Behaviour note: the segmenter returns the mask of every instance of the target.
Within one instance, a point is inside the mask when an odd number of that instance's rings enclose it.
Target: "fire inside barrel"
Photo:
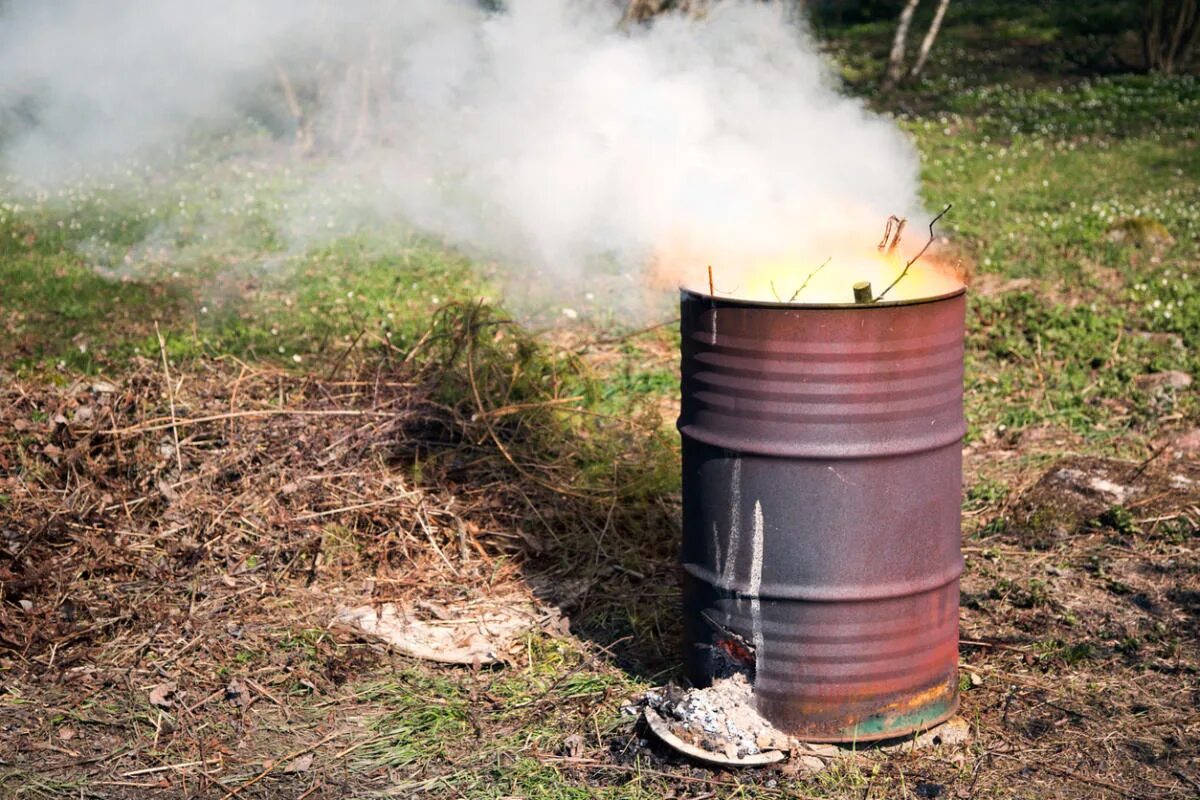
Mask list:
[[[686,664],[691,680],[701,687],[734,670],[752,671],[757,710],[780,730],[812,741],[866,741],[899,736],[946,720],[957,707],[958,580],[961,571],[960,524],[964,291],[960,288],[927,300],[833,305],[794,305],[721,298],[683,289],[682,302],[683,547]]]

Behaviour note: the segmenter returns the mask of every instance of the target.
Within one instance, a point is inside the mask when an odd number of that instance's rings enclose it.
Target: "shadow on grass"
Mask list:
[[[610,407],[600,384],[572,352],[554,349],[537,341],[489,306],[453,305],[439,313],[422,344],[409,358],[420,363],[421,381],[438,413],[423,418],[416,429],[408,431],[406,458],[419,467],[422,480],[503,509],[522,541],[522,572],[537,596],[567,613],[572,633],[592,642],[614,664],[638,679],[661,682],[678,671],[680,629],[677,560],[679,522],[677,445],[654,406],[630,398],[626,407]]]

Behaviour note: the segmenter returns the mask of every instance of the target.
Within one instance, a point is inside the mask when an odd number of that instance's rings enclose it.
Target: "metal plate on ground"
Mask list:
[[[747,756],[731,758],[723,753],[715,753],[684,741],[674,734],[670,729],[669,723],[654,708],[646,707],[643,711],[643,716],[650,730],[666,745],[687,756],[707,763],[724,766],[764,766],[780,762],[785,758],[785,754],[778,750],[770,750]]]

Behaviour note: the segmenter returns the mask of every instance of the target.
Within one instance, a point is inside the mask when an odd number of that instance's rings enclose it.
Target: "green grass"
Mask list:
[[[1144,457],[1167,429],[1200,423],[1198,391],[1145,388],[1139,378],[1172,369],[1200,376],[1200,150],[1200,85],[1194,77],[1168,79],[1126,75],[1084,78],[1064,66],[1087,53],[1049,53],[1055,35],[1076,25],[1046,8],[998,23],[1005,4],[955,4],[928,76],[889,101],[924,156],[924,191],[930,207],[955,203],[944,227],[957,250],[990,285],[1026,280],[1001,293],[971,294],[966,390],[971,440],[1048,425],[1077,435],[1097,450]],[[668,328],[614,346],[615,357],[595,367],[588,352],[549,346],[476,298],[496,293],[483,267],[391,220],[367,223],[352,194],[313,198],[304,171],[253,162],[239,150],[234,156],[211,152],[164,175],[142,166],[104,189],[78,186],[31,199],[14,187],[0,188],[0,355],[4,371],[71,374],[116,371],[136,356],[158,358],[153,323],[158,320],[175,363],[199,356],[235,357],[303,370],[331,369],[350,348],[399,360],[420,342],[419,363],[444,367],[435,399],[470,411],[464,352],[453,348],[455,326],[475,324],[480,387],[489,408],[573,397],[590,413],[644,419],[648,428],[665,429],[648,411],[676,391],[675,364],[651,354],[675,349],[678,334]],[[578,775],[528,754],[554,752],[568,734],[603,738],[628,727],[618,711],[622,700],[646,688],[642,677],[594,668],[567,644],[535,635],[523,660],[490,677],[419,669],[373,678],[353,690],[374,710],[361,722],[377,739],[352,755],[355,770],[397,770],[434,762],[444,777],[420,790],[484,798],[658,797],[665,784],[637,766],[599,787],[581,787]],[[521,437],[580,486],[617,486],[630,519],[678,485],[669,431],[659,438],[638,427],[596,424],[527,415],[502,435]],[[890,24],[851,20],[826,30],[845,76],[862,93],[878,75]],[[574,622],[653,642],[659,625],[651,602],[605,606]],[[774,796],[787,788],[823,797],[862,793],[872,777],[855,767],[841,767],[813,781],[729,790],[729,794]],[[984,477],[967,488],[967,510],[994,508],[1018,487]],[[1050,603],[1044,583],[1033,580],[997,587],[1007,603],[1031,609]],[[1115,242],[1112,234],[1135,219],[1165,228],[1172,242]],[[1040,655],[1068,665],[1094,657],[1090,644],[1046,640]],[[283,203],[304,205],[313,230],[298,232],[282,226]],[[52,796],[72,789],[46,780],[21,784],[22,797]],[[300,632],[280,644],[313,661],[315,634]],[[1036,70],[1021,71],[1012,65],[1021,52],[1037,52]],[[984,34],[1003,40],[991,53],[978,52]],[[481,742],[475,723],[494,731],[511,727]],[[0,771],[0,788],[23,779]],[[492,705],[479,712],[481,690]]]

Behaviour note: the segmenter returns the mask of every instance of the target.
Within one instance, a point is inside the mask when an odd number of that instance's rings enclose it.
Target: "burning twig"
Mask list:
[[[832,256],[830,256],[815,269],[808,274],[798,289],[793,293],[788,302],[794,301],[799,294],[805,289],[813,277],[832,261]]]
[[[948,203],[939,214],[938,214],[929,222],[929,238],[925,244],[921,249],[911,260],[907,262],[903,270],[897,278],[875,297],[873,302],[878,302],[907,275],[912,265],[921,258],[931,245],[935,239],[934,226],[952,207],[952,203]]]
[[[802,283],[785,302],[780,296],[772,280],[770,283],[771,291],[778,302],[792,303],[807,286],[813,277],[832,261],[832,256],[830,256],[816,268],[806,276]]]
[[[708,276],[708,280],[710,296],[715,298],[715,292],[713,274],[712,266],[708,264],[707,270]]]
[[[881,252],[885,252],[889,255],[894,252],[900,241],[902,233],[907,222],[906,218],[901,218],[891,214],[886,221],[883,237],[876,248]]]
[[[890,255],[895,251],[901,241],[901,237],[907,221],[905,218],[901,218],[897,224],[892,241],[887,250],[887,254]]]

